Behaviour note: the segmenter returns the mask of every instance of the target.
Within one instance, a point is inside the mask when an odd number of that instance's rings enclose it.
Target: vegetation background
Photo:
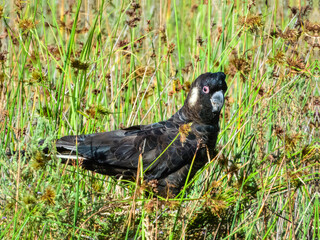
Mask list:
[[[198,0],[187,1],[175,0],[108,1],[98,0],[79,1],[51,0],[8,1],[0,0],[0,7],[0,239],[9,239],[319,239],[319,93],[320,1],[256,1],[246,0],[226,1]],[[69,134],[81,134],[112,130],[137,124],[155,122],[168,118],[182,106],[191,83],[200,73],[222,71],[227,74],[228,89],[225,106],[221,115],[221,129],[217,148],[218,154],[193,179],[184,193],[173,199],[163,199],[143,194],[148,190],[143,182],[125,183],[109,177],[81,170],[76,166],[65,166],[56,158],[53,150],[49,157],[43,155],[38,143],[42,138],[50,149],[56,138]]]

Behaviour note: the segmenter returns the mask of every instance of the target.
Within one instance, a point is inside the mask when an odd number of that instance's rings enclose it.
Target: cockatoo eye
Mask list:
[[[209,87],[208,86],[204,86],[202,90],[205,94],[208,94],[209,92]]]

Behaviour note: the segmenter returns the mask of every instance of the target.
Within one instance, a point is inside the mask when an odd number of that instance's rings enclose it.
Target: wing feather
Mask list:
[[[168,128],[164,122],[143,126],[134,126],[126,129],[86,135],[72,136],[63,137],[56,142],[56,146],[59,153],[64,154],[65,158],[71,158],[78,154],[78,156],[83,157],[82,167],[104,174],[113,175],[123,174],[124,171],[129,171],[134,176],[138,167],[139,155],[142,153],[143,169],[148,169],[146,173],[146,179],[160,178],[171,173],[176,171],[184,165],[194,155],[197,143],[193,134],[190,135],[182,145],[178,137],[172,144],[171,147],[167,148],[178,134],[178,126],[170,124]]]

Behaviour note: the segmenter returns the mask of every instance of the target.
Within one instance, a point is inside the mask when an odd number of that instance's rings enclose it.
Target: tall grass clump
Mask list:
[[[221,1],[203,0],[187,2],[175,0],[145,1],[54,1],[50,0],[28,1],[0,1],[0,239],[318,239],[320,234],[319,217],[319,54],[319,7],[316,2],[286,1]],[[228,89],[224,108],[220,118],[221,129],[217,146],[217,155],[188,182],[180,195],[173,199],[165,199],[144,193],[149,190],[142,180],[143,176],[135,182],[118,181],[112,178],[82,170],[78,165],[65,166],[55,156],[53,140],[64,135],[108,131],[139,124],[146,124],[167,119],[182,106],[191,83],[199,74],[209,72],[222,71],[227,74]],[[49,156],[44,154],[39,144],[41,139],[50,150]]]

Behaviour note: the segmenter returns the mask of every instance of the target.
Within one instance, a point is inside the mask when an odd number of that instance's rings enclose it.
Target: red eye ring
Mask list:
[[[208,94],[209,92],[209,87],[208,86],[204,86],[202,90],[205,94]]]

